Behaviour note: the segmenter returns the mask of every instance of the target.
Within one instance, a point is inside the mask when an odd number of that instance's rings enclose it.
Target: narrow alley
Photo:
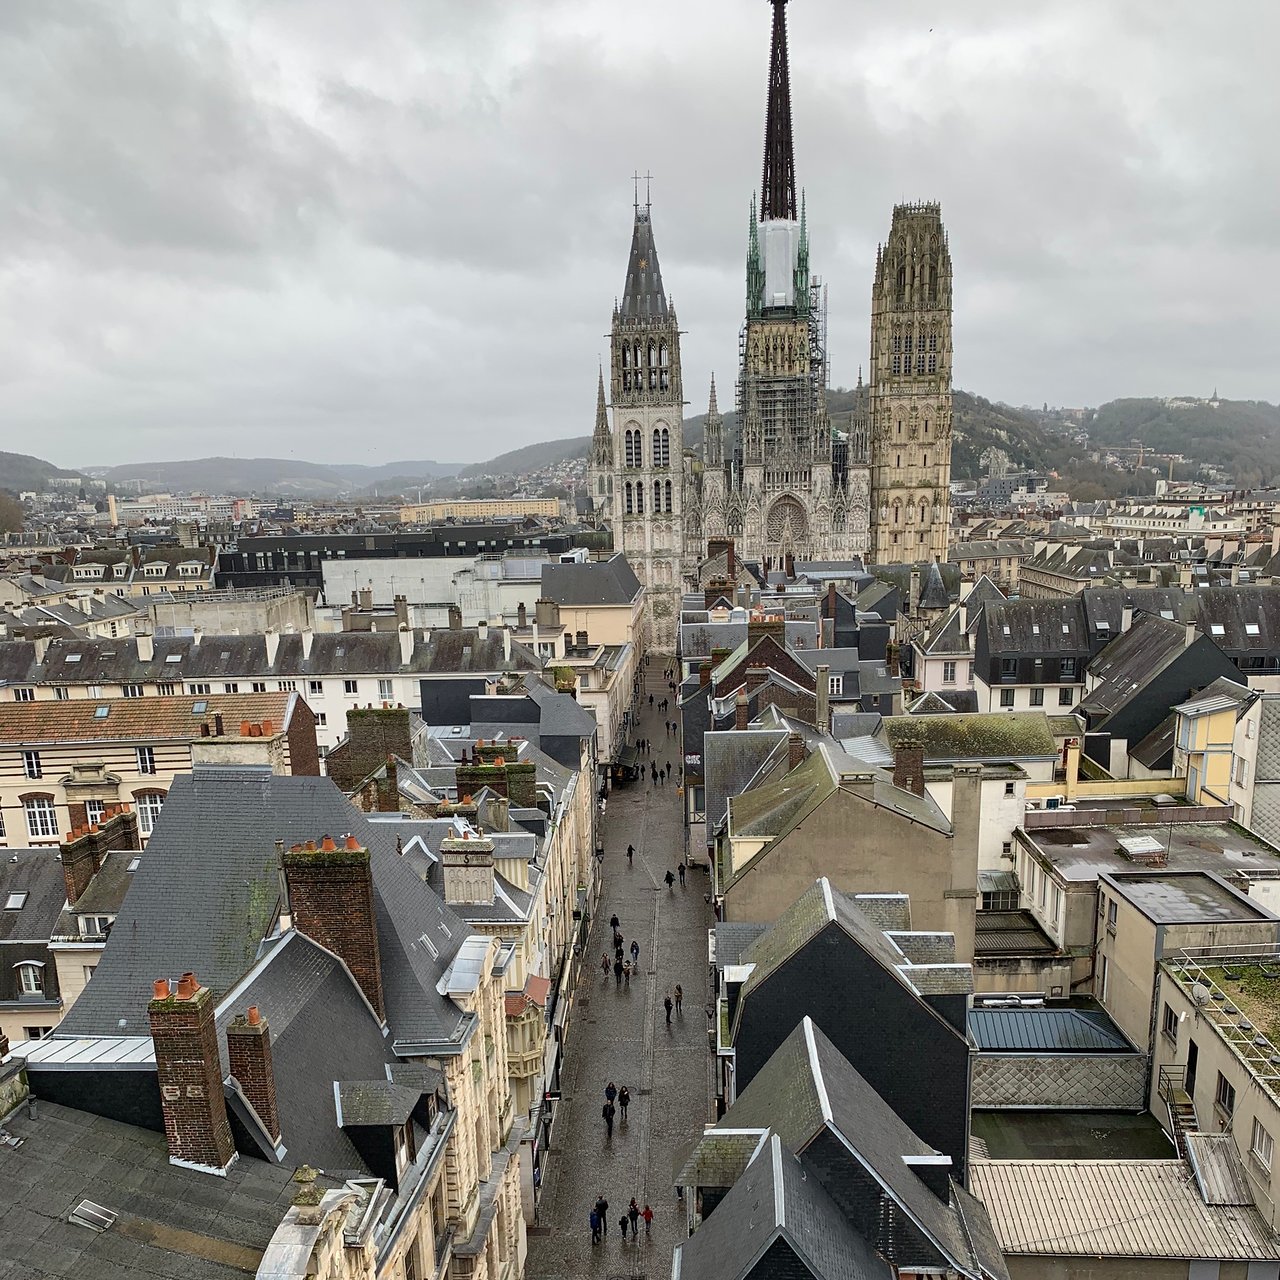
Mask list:
[[[535,1229],[530,1232],[528,1274],[534,1280],[575,1280],[579,1277],[667,1277],[673,1249],[684,1231],[684,1210],[672,1188],[672,1163],[678,1148],[700,1132],[707,1116],[707,930],[712,921],[706,871],[695,867],[668,889],[665,874],[676,875],[683,858],[683,829],[678,784],[678,738],[665,734],[664,720],[677,718],[674,711],[660,712],[656,703],[667,694],[661,655],[654,655],[646,672],[647,684],[637,735],[652,741],[643,779],[609,793],[604,824],[603,886],[575,999],[576,1012],[566,1052],[563,1095]],[[612,969],[603,974],[600,957],[614,958],[610,920],[616,913],[629,959],[632,940],[640,944],[638,972],[621,988]],[[618,1114],[610,1140],[601,1114],[608,1082],[629,1087],[632,1099],[626,1124]],[[623,1240],[619,1222],[632,1199],[654,1211],[651,1234]],[[609,1203],[607,1236],[593,1246],[588,1216],[601,1193]],[[681,984],[684,1008],[667,1025],[664,998]],[[670,761],[677,769],[664,785],[650,783],[649,760],[661,768]],[[635,845],[634,864],[627,864],[627,844]]]

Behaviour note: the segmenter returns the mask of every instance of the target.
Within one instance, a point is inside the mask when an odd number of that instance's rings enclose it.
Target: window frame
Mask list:
[[[1179,1022],[1178,1014],[1167,1001],[1163,1005],[1161,1031],[1163,1036],[1176,1047]]]
[[[1234,1086],[1221,1071],[1218,1071],[1215,1085],[1214,1102],[1215,1110],[1221,1115],[1229,1119],[1233,1117],[1237,1098],[1237,1092]]]
[[[137,771],[140,775],[153,776],[158,772],[156,763],[155,750],[153,746],[139,746],[135,748]]]
[[[45,841],[59,838],[60,834],[56,798],[51,795],[29,795],[21,799],[27,823],[28,837],[33,841]],[[40,814],[39,820],[33,824],[32,817]]]
[[[43,778],[44,774],[39,750],[23,750],[21,754],[23,763],[24,776],[30,780],[38,780]]]
[[[1249,1151],[1250,1156],[1269,1176],[1274,1155],[1274,1138],[1259,1119],[1255,1116],[1253,1120]],[[1260,1134],[1263,1141],[1259,1144]]]
[[[133,800],[138,819],[139,834],[148,837],[154,832],[156,822],[161,814],[167,793],[159,790],[134,792]]]

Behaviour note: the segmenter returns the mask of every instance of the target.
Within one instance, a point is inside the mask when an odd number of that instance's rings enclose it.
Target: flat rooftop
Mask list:
[[[972,1112],[971,1133],[980,1150],[984,1144],[989,1159],[1096,1160],[1177,1158],[1177,1151],[1151,1113],[1072,1111],[1001,1110]]]
[[[1145,824],[1134,826],[1069,826],[1020,829],[1019,837],[1069,881],[1089,882],[1104,873],[1122,873],[1144,866],[1124,853],[1119,842],[1147,837],[1156,840],[1167,854],[1167,869],[1214,872],[1228,879],[1240,874],[1253,878],[1280,878],[1280,851],[1258,837],[1230,822]]]
[[[1129,872],[1109,877],[1105,882],[1156,924],[1273,921],[1274,917],[1266,909],[1235,892],[1207,872]]]

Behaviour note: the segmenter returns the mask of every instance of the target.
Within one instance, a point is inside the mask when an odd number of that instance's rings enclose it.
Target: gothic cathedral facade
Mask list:
[[[613,312],[608,393],[601,373],[588,473],[595,507],[648,590],[653,646],[674,649],[682,591],[695,586],[708,538],[734,537],[740,557],[769,571],[796,561],[866,559],[876,564],[947,556],[951,429],[951,267],[937,204],[896,207],[888,242],[879,249],[872,303],[872,374],[843,432],[834,430],[828,412],[823,289],[811,270],[804,195],[797,202],[784,0],[772,0],[773,20],[763,172],[759,208],[753,198],[748,235],[746,313],[736,386],[736,432],[726,429],[712,379],[702,458],[684,454],[679,331],[673,306],[662,288],[649,205],[637,202],[625,289]]]

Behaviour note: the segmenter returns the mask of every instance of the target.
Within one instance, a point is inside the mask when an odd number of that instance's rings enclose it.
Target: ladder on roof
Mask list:
[[[1159,1068],[1159,1095],[1165,1101],[1169,1122],[1169,1128],[1180,1157],[1186,1160],[1187,1156],[1186,1134],[1200,1132],[1197,1114],[1193,1100],[1186,1089],[1186,1065],[1164,1065]]]

